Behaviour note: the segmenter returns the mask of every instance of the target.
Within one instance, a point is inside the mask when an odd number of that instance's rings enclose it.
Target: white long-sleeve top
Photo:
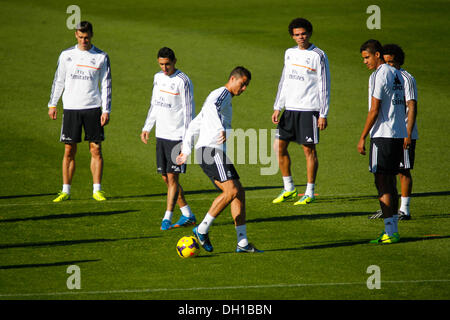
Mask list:
[[[274,110],[281,110],[284,108],[291,111],[319,111],[320,117],[326,118],[328,114],[330,98],[330,77],[328,59],[324,52],[312,43],[309,48],[304,50],[299,49],[298,46],[290,48],[285,51],[283,72],[279,83],[278,90],[274,105]]]
[[[48,105],[50,107],[56,106],[62,94],[63,108],[65,109],[80,110],[101,107],[104,114],[111,112],[111,95],[112,87],[110,62],[108,54],[99,49],[94,46],[89,50],[80,50],[76,45],[65,50],[60,54],[51,91],[50,99]]]
[[[224,87],[220,87],[209,94],[204,103],[201,112],[194,118],[190,124],[183,140],[182,153],[188,156],[191,152],[194,137],[198,135],[198,139],[195,148],[210,147],[226,151],[226,144],[216,144],[221,132],[231,129],[232,115],[232,106],[231,102],[233,95]]]
[[[154,75],[153,89],[151,102],[147,117],[142,131],[146,131],[150,132],[156,124],[155,137],[175,141],[181,141],[189,124],[195,115],[195,107],[192,82],[186,74],[177,69],[172,75],[168,76],[161,71]]]

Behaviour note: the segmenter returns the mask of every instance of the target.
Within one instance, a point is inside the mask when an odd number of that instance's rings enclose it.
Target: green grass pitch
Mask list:
[[[54,205],[51,201],[61,186],[61,162],[64,145],[58,142],[61,122],[61,101],[58,121],[48,119],[47,105],[59,51],[75,44],[74,32],[66,28],[66,8],[72,3],[61,1],[2,1],[0,13],[1,24],[0,134],[0,300],[17,299],[268,299],[272,300],[311,299],[450,299],[450,205],[448,115],[449,26],[447,1],[409,1],[400,5],[398,1],[377,1],[381,11],[381,30],[369,30],[366,26],[368,1],[191,1],[77,1],[83,19],[94,24],[94,44],[108,53],[111,60],[113,87],[112,113],[103,148],[105,163],[103,185],[110,198],[105,204],[91,200],[92,187],[87,142],[79,146],[71,201]],[[191,233],[191,227],[162,232],[158,229],[165,209],[165,186],[155,168],[154,132],[149,147],[140,142],[139,135],[147,113],[154,73],[158,71],[156,52],[162,46],[173,47],[178,59],[177,67],[189,75],[193,82],[197,114],[208,93],[224,84],[231,68],[242,64],[252,71],[253,80],[245,93],[234,99],[233,128],[272,130],[271,116],[285,49],[294,45],[287,32],[287,24],[296,16],[306,17],[313,23],[314,31],[311,41],[326,52],[329,58],[332,86],[328,128],[322,133],[318,149],[320,165],[317,180],[318,201],[306,207],[271,203],[282,187],[281,175],[259,175],[264,163],[236,165],[246,192],[248,239],[265,252],[256,254],[235,254],[236,235],[228,207],[215,222],[210,233],[215,250],[211,255],[204,251],[195,259],[180,259],[175,248],[178,239]],[[359,155],[356,147],[367,113],[367,86],[370,73],[362,63],[359,46],[369,38],[401,44],[406,53],[405,67],[417,80],[419,93],[418,112],[419,140],[417,146],[411,209],[413,220],[398,223],[402,242],[388,247],[367,244],[383,229],[383,223],[366,217],[379,208],[372,176],[368,171],[368,158]],[[188,201],[198,219],[202,219],[217,193],[198,165],[190,165],[181,180]],[[299,147],[290,145],[294,181],[302,193],[306,182],[304,157]],[[380,266],[381,289],[367,289],[367,268],[372,265]],[[81,289],[68,290],[69,265],[78,265],[81,276]],[[176,209],[174,219],[181,213]]]

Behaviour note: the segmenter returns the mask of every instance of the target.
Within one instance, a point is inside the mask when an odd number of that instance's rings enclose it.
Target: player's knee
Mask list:
[[[100,144],[92,143],[90,145],[90,152],[92,156],[92,157],[97,158],[101,158],[102,156],[101,146]]]
[[[75,157],[77,151],[77,147],[76,144],[66,144],[65,147],[65,151],[64,156],[69,159],[73,160]]]

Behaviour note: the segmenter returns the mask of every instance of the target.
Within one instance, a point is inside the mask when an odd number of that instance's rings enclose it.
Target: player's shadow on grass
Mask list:
[[[273,222],[293,221],[296,220],[314,220],[321,219],[338,218],[354,216],[366,216],[370,214],[369,212],[342,212],[340,213],[336,213],[314,214],[302,214],[286,216],[277,216],[264,218],[246,219],[247,223]]]
[[[43,193],[41,194],[37,194],[19,195],[14,195],[4,196],[0,196],[0,200],[3,199],[11,199],[22,198],[35,197],[39,197],[46,196],[55,195],[55,193]]]
[[[108,199],[113,199],[136,198],[140,198],[161,197],[165,197],[167,196],[167,192],[162,193],[149,194],[139,195],[116,196],[108,197]],[[207,194],[210,193],[217,193],[221,192],[220,189],[216,188],[214,184],[213,189],[193,190],[184,190],[185,195]],[[272,189],[278,189],[282,190],[283,186],[279,185],[275,186],[244,186],[245,191],[254,191]],[[212,196],[211,201],[215,200]],[[304,185],[295,185],[298,186],[306,186]]]
[[[89,217],[108,216],[112,215],[123,214],[134,212],[138,212],[140,210],[114,210],[116,211],[93,212],[70,213],[66,214],[57,214],[41,216],[21,218],[1,219],[0,223],[5,223],[18,222],[29,221],[46,220],[59,219],[74,218]]]
[[[303,250],[307,250],[324,249],[344,247],[349,247],[357,245],[362,245],[366,244],[373,247],[384,246],[380,244],[370,244],[369,241],[373,239],[366,239],[362,240],[346,240],[335,242],[321,244],[304,246],[295,248],[291,248],[269,249],[263,251],[282,251]],[[413,237],[401,237],[400,243],[389,245],[392,246],[398,246],[404,243],[433,240],[446,239],[450,238],[450,235],[445,236],[435,235],[437,236]]]
[[[92,259],[90,260],[81,260],[65,261],[49,263],[31,264],[10,265],[0,266],[0,270],[3,269],[3,270],[8,269],[16,269],[33,268],[46,267],[63,266],[67,265],[67,266],[75,264],[85,263],[90,262],[96,262],[102,260],[100,259]]]
[[[18,243],[4,244],[0,244],[0,249],[22,248],[47,247],[62,246],[66,246],[82,244],[98,243],[107,242],[114,242],[119,241],[134,240],[149,239],[154,238],[158,238],[161,236],[145,236],[141,237],[120,238],[116,239],[106,239],[102,238],[98,239],[93,239],[71,240],[49,241],[40,242]]]

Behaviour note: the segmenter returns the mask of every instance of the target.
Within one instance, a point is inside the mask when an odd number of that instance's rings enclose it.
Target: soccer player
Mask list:
[[[403,156],[400,165],[400,169],[398,174],[401,185],[401,201],[400,208],[398,212],[398,220],[410,220],[411,218],[409,207],[412,188],[412,177],[410,171],[414,167],[416,141],[418,137],[417,125],[415,121],[417,112],[417,90],[415,78],[405,70],[401,68],[404,62],[405,55],[401,47],[396,44],[388,44],[383,46],[383,57],[386,63],[401,71],[404,82],[405,97],[407,109],[406,110],[407,115],[405,121],[406,121],[408,137],[404,139],[410,139],[410,147],[404,150]],[[372,219],[380,218],[383,215],[380,209],[374,214],[368,217]],[[408,122],[408,117],[414,121]]]
[[[301,18],[293,19],[288,27],[289,33],[297,45],[286,50],[284,58],[284,66],[278,88],[278,92],[275,100],[272,121],[278,128],[278,133],[274,143],[274,149],[277,154],[279,166],[282,176],[284,188],[278,197],[274,199],[272,203],[279,203],[296,198],[298,194],[291,173],[291,161],[288,148],[290,142],[295,142],[302,145],[306,161],[307,183],[305,194],[293,205],[303,205],[311,203],[316,199],[314,194],[316,177],[318,169],[318,158],[316,146],[319,142],[319,129],[324,130],[327,126],[327,117],[329,108],[330,86],[329,64],[326,54],[320,49],[310,42],[313,29],[312,25],[308,20]],[[279,119],[280,111],[284,108],[286,109]]]
[[[82,127],[84,129],[84,140],[89,142],[89,148],[91,155],[91,161],[90,166],[93,179],[93,199],[100,201],[107,200],[101,188],[101,183],[103,172],[103,158],[101,144],[104,139],[104,126],[109,123],[111,107],[111,69],[108,54],[97,48],[92,44],[93,30],[92,24],[87,21],[82,21],[77,25],[75,35],[78,44],[65,50],[60,54],[48,105],[48,115],[52,120],[57,120],[57,104],[62,94],[63,106],[63,120],[60,139],[65,145],[65,150],[62,165],[63,186],[61,191],[53,201],[58,202],[70,199],[72,181],[75,170],[75,158],[77,150],[77,144],[81,142]]]
[[[168,230],[174,227],[180,227],[195,224],[196,219],[184,197],[184,192],[179,182],[179,173],[186,173],[186,165],[176,165],[176,157],[181,149],[181,145],[185,132],[195,113],[195,108],[192,83],[188,76],[176,67],[176,58],[172,49],[164,47],[157,52],[157,60],[161,70],[154,75],[152,98],[147,117],[140,136],[143,143],[148,144],[150,131],[155,125],[157,171],[162,177],[167,186],[167,201],[166,210],[161,225],[161,230]],[[177,203],[182,214],[178,221],[172,225],[173,211]]]
[[[359,154],[366,155],[365,140],[370,133],[369,171],[373,173],[378,194],[380,205],[383,215],[385,228],[379,237],[371,242],[387,244],[398,242],[400,238],[398,231],[398,195],[396,185],[396,174],[398,173],[403,152],[410,145],[405,124],[405,109],[404,84],[401,72],[385,63],[383,59],[383,48],[377,40],[372,39],[365,42],[360,48],[362,58],[368,69],[373,71],[369,79],[369,111],[357,147]]]
[[[237,243],[236,252],[262,252],[248,242],[246,228],[245,192],[240,182],[238,173],[233,165],[226,155],[226,131],[231,129],[232,111],[231,101],[234,96],[238,96],[245,91],[251,79],[250,71],[240,66],[233,69],[226,84],[210,93],[204,103],[201,111],[190,124],[183,141],[182,153],[177,157],[177,163],[181,164],[186,162],[187,158],[191,152],[193,136],[199,135],[195,147],[199,155],[200,165],[204,172],[222,192],[213,202],[201,223],[192,230],[194,234],[206,251],[213,252],[213,247],[209,238],[209,229],[215,219],[229,204],[234,222],[237,235]]]
[[[415,157],[416,140],[418,139],[418,133],[416,120],[417,110],[417,90],[415,78],[408,72],[400,67],[403,65],[405,55],[401,47],[395,44],[388,44],[383,47],[383,56],[386,63],[401,71],[404,81],[404,85],[407,116],[405,120],[406,122],[408,137],[404,139],[410,139],[410,147],[404,150],[403,158],[400,164],[399,178],[401,186],[401,202],[398,217],[399,220],[410,220],[411,218],[409,206],[412,189],[412,178],[410,170],[413,169]],[[412,121],[408,121],[408,119],[412,119]]]

